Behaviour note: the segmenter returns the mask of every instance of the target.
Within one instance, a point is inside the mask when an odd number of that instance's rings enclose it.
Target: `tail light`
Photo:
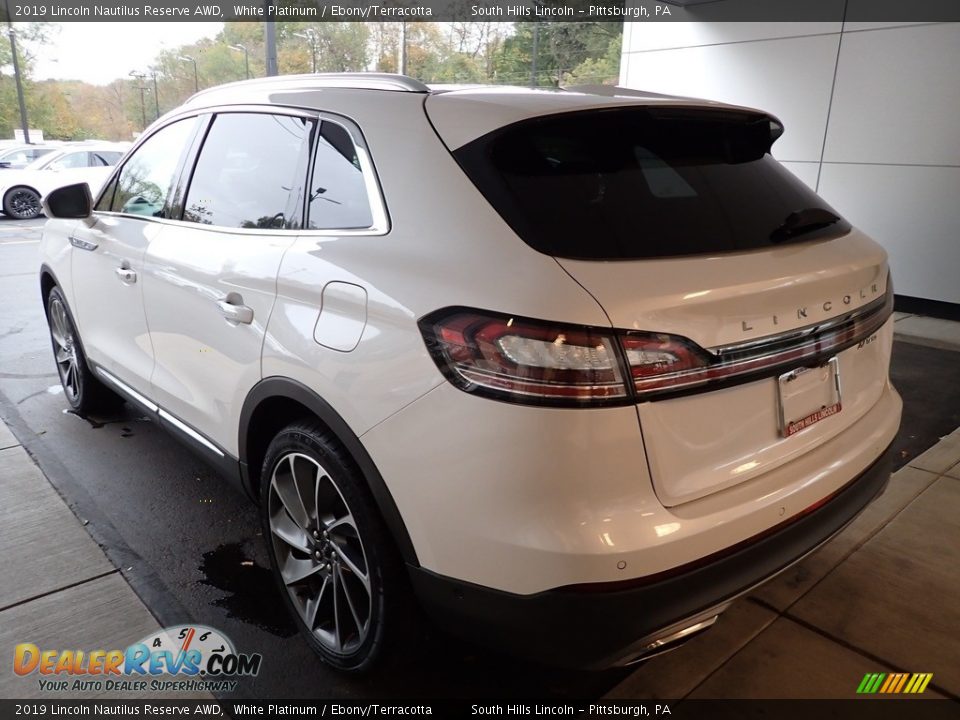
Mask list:
[[[446,377],[463,390],[530,404],[565,405],[585,405],[622,404],[630,399],[614,335],[608,331],[579,326],[561,327],[530,320],[491,315],[470,310],[455,310],[435,313],[421,321],[420,326],[431,354]]]
[[[419,324],[429,352],[439,368],[450,381],[464,391],[525,404],[560,406],[623,405],[705,390],[776,375],[797,367],[818,365],[877,331],[886,322],[893,310],[892,284],[888,282],[887,294],[875,302],[829,321],[783,334],[708,351],[682,336],[656,333],[614,331],[583,326],[561,326],[539,321],[458,308],[442,309],[423,318]]]

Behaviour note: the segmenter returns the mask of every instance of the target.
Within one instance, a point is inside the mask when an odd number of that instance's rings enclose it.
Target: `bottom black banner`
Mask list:
[[[748,718],[836,720],[899,720],[908,715],[911,720],[954,720],[960,716],[960,701],[900,697],[896,698],[845,700],[713,700],[652,701],[640,700],[539,701],[403,700],[252,700],[238,701],[194,700],[188,701],[154,700],[0,700],[0,718],[131,717],[179,717],[202,718],[286,717],[367,718],[429,716],[441,718],[522,718],[528,717],[625,718],[673,718],[687,720]]]

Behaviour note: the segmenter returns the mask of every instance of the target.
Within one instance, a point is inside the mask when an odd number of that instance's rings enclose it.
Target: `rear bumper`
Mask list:
[[[635,580],[568,587],[526,595],[518,595],[455,580],[420,568],[409,568],[413,587],[428,614],[443,628],[456,635],[524,657],[554,665],[596,669],[628,663],[668,648],[656,642],[670,636],[683,641],[708,624],[730,601],[787,568],[836,534],[886,488],[893,462],[888,448],[872,465],[820,505],[734,547],[672,571]]]

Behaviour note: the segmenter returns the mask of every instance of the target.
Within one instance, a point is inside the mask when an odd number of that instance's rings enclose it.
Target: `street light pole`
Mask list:
[[[245,63],[245,73],[246,79],[250,79],[249,60],[249,52],[245,45],[238,44],[227,46],[231,49],[237,51],[241,51],[244,53]]]
[[[24,139],[25,144],[30,144],[29,129],[21,75],[20,72],[15,39],[15,31],[12,24],[10,11],[9,0],[5,0],[5,6],[7,17],[7,32],[10,43],[19,107],[20,118],[23,131]]]
[[[195,93],[198,92],[198,74],[197,61],[193,57],[189,56],[179,56],[178,60],[190,62],[193,64],[194,76]]]
[[[265,36],[265,58],[266,76],[271,77],[278,75],[278,69],[276,39],[276,30],[274,21],[267,21],[264,28]],[[273,4],[273,0],[265,0],[265,15],[270,16]]]
[[[303,32],[297,32],[293,33],[295,36],[306,39],[308,42],[311,50],[312,60],[312,71],[315,75],[317,71],[317,37],[315,32],[312,28],[308,28]]]

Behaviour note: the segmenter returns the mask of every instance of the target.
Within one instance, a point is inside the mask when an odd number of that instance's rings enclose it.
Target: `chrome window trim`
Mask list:
[[[103,185],[94,203],[94,207],[100,202],[103,193],[119,174],[126,163],[144,142],[162,129],[178,121],[208,115],[232,113],[248,113],[285,115],[335,123],[346,129],[357,151],[373,222],[369,228],[321,229],[307,229],[277,228],[265,229],[207,225],[171,218],[154,218],[103,210],[94,210],[93,215],[116,217],[216,232],[242,235],[267,236],[343,237],[352,236],[382,236],[390,233],[391,225],[378,174],[359,126],[349,117],[317,109],[267,104],[238,104],[234,105],[218,105],[192,109],[162,118],[163,122],[149,128],[150,133],[143,133],[134,146],[130,148]],[[312,177],[315,147],[308,162],[308,171]],[[308,219],[309,208],[305,206],[305,218]]]

